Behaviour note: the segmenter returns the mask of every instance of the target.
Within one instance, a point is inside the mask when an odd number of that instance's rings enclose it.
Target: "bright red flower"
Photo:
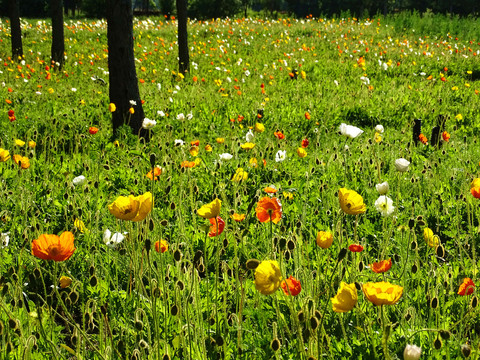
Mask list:
[[[89,128],[89,133],[93,135],[97,133],[100,130],[96,127],[92,126],[90,127]]]
[[[14,116],[14,112],[15,114],[14,110],[9,110],[8,113],[9,118],[10,117]]]
[[[219,216],[217,216],[215,222],[215,218],[210,218],[209,220],[211,225],[209,231],[210,229],[208,236],[210,237],[214,237],[221,234],[223,232],[225,225],[225,221]],[[217,232],[217,227],[216,220],[218,224],[218,235]]]
[[[309,143],[308,139],[303,139],[302,142],[301,147],[304,148],[308,147]]]
[[[349,246],[348,249],[353,252],[360,252],[364,250],[364,247],[361,245],[357,244],[353,244]]]
[[[282,289],[285,294],[285,295],[290,296],[288,295],[297,296],[301,291],[301,282],[292,276],[290,276],[290,277],[283,281],[281,284]]]
[[[371,269],[376,273],[383,273],[387,271],[391,268],[392,264],[391,258],[387,260],[383,260],[379,262],[375,262],[371,264],[370,265]]]
[[[285,138],[285,135],[280,131],[276,131],[275,133],[274,131],[274,136],[279,139],[281,140]]]
[[[198,140],[194,140],[192,141],[191,142],[191,146],[198,146],[200,145],[200,141]]]
[[[462,283],[459,288],[458,295],[464,296],[467,295],[471,295],[473,292],[475,288],[475,285],[471,278],[464,278]]]
[[[480,199],[480,187],[473,187],[470,189],[471,193],[475,198]]]

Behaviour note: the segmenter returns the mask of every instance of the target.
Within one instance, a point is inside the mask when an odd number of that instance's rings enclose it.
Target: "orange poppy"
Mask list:
[[[258,203],[256,209],[256,213],[257,219],[261,222],[267,222],[272,221],[275,225],[281,220],[282,214],[282,209],[281,204],[277,198],[263,197]]]
[[[292,276],[290,276],[290,277],[283,281],[281,284],[282,289],[285,294],[285,295],[290,296],[288,295],[297,296],[301,291],[301,282]]]
[[[89,128],[89,133],[93,135],[97,133],[100,130],[96,127],[92,126],[90,127]]]
[[[269,194],[273,194],[277,192],[278,192],[278,188],[277,190],[274,186],[269,186],[265,188],[264,187],[264,191]]]
[[[28,169],[30,166],[30,162],[28,157],[26,157],[19,155],[13,155],[13,159],[16,164],[21,166],[22,169]]]
[[[238,222],[242,222],[245,218],[246,216],[247,215],[243,214],[234,213],[231,217],[234,221]]]
[[[225,225],[225,221],[219,216],[217,216],[215,222],[215,218],[210,218],[209,221],[211,225],[209,229],[209,233],[208,236],[210,237],[214,237],[221,234],[223,232]],[[217,232],[217,223],[218,225],[218,235]]]
[[[147,177],[151,180],[158,180],[158,175],[159,177],[162,173],[162,168],[157,166],[153,169],[153,173],[151,169],[146,175],[146,177]]]
[[[281,140],[285,138],[285,135],[280,131],[276,131],[275,133],[274,131],[274,136],[279,139]]]
[[[191,168],[196,166],[196,163],[194,161],[190,161],[186,160],[188,161],[184,161],[181,163],[181,167],[183,168],[188,167],[186,168]]]
[[[391,258],[387,260],[383,260],[379,262],[375,262],[371,264],[370,265],[371,269],[376,273],[383,273],[387,271],[391,268],[392,264]]]
[[[464,296],[467,295],[471,295],[473,292],[475,288],[475,285],[471,278],[464,278],[463,282],[460,286],[459,288],[458,295]]]
[[[32,241],[32,255],[44,260],[64,261],[69,259],[72,255],[76,249],[74,246],[74,237],[72,233],[68,231],[65,231],[59,236],[52,234],[43,234],[39,236],[39,238]]]
[[[157,241],[155,242],[154,247],[155,245],[155,250],[160,253],[163,253],[167,251],[169,246],[167,241],[163,240]]]
[[[198,146],[200,145],[200,141],[198,140],[194,140],[192,141],[191,142],[191,146]]]
[[[445,131],[442,133],[442,137],[444,141],[448,142],[451,136],[450,135],[447,131]]]

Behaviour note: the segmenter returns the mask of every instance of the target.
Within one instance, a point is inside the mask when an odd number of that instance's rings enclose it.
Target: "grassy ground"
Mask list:
[[[477,254],[479,234],[478,200],[470,193],[470,185],[479,173],[478,106],[480,79],[478,24],[472,19],[452,19],[434,15],[401,14],[384,19],[235,19],[189,23],[191,72],[184,78],[177,74],[176,22],[165,18],[135,19],[135,53],[145,116],[156,121],[149,144],[140,141],[125,128],[115,138],[111,131],[109,108],[106,21],[68,20],[65,31],[67,65],[59,72],[49,61],[51,28],[46,21],[23,21],[25,59],[18,63],[8,58],[10,49],[8,21],[1,22],[0,147],[10,153],[1,152],[0,227],[2,234],[1,262],[0,335],[2,358],[49,358],[108,359],[113,358],[204,359],[401,358],[406,344],[420,345],[424,358],[458,358],[467,349],[477,358],[480,328],[476,292],[464,296],[457,294],[465,277],[478,284]],[[265,260],[276,260],[283,279],[293,276],[302,284],[297,296],[286,296],[281,287],[270,295],[262,295],[255,287],[255,265]],[[40,259],[32,254],[33,243],[44,234],[59,234],[72,231],[76,249],[69,259],[57,262]],[[119,196],[138,195],[153,193],[154,206],[142,221],[118,220],[108,208]],[[384,281],[403,287],[401,299],[393,305],[375,306],[363,295],[362,284]],[[358,302],[345,313],[334,312],[331,301],[343,282],[356,285]],[[361,194],[367,210],[357,216],[344,213],[337,194],[343,187]],[[262,223],[256,215],[260,198],[276,197],[281,204],[281,221]],[[218,229],[196,211],[218,197],[222,202],[219,215],[227,224],[219,236],[207,236]],[[374,204],[380,196],[374,185],[388,181],[388,197],[393,201],[394,212],[384,217]],[[340,123],[354,125],[365,131],[353,140],[339,133]],[[324,249],[315,243],[318,231],[331,231],[334,244]],[[412,137],[414,119],[421,119],[428,145]],[[438,126],[452,137],[432,147],[431,131]],[[384,273],[374,273],[372,263],[392,259],[391,269]],[[401,157],[411,162],[406,172],[398,172],[394,162]],[[13,161],[14,154],[28,157],[30,166],[24,169]],[[117,243],[104,235],[106,229],[126,237]],[[145,175],[156,166],[162,167],[156,181]],[[156,241],[166,240],[168,251],[155,251]],[[282,283],[276,274],[268,274],[274,290]],[[352,243],[364,246],[362,253],[346,250]],[[67,287],[59,287],[62,275],[73,280]],[[234,221],[232,214],[245,214],[244,221]],[[264,189],[273,185],[279,191],[269,195]],[[428,226],[437,237],[422,235]]]

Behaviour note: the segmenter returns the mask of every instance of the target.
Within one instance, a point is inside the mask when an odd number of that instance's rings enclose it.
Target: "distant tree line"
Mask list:
[[[417,11],[421,13],[430,10],[435,13],[447,13],[465,16],[469,15],[478,16],[480,12],[480,0],[341,0],[207,0],[188,0],[188,15],[190,18],[205,19],[247,15],[248,10],[262,11],[271,16],[289,16],[304,17],[311,15],[316,17],[323,16],[339,16],[347,12],[352,16],[363,17],[407,11]],[[71,10],[74,15],[74,9],[80,11],[80,15],[95,18],[106,18],[106,0],[64,0],[65,11]],[[139,14],[151,14],[176,15],[176,7],[175,0],[132,0],[134,13]],[[40,18],[50,16],[50,0],[20,0],[20,17],[36,17]],[[6,16],[10,0],[0,0],[0,16]]]

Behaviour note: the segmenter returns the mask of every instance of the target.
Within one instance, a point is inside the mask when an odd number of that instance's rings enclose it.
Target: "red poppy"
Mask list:
[[[371,269],[376,273],[383,273],[387,271],[391,268],[392,264],[391,258],[387,260],[383,260],[379,262],[375,262],[371,264],[370,265]]]
[[[301,147],[304,148],[308,147],[309,143],[308,139],[303,139],[302,142]]]
[[[89,133],[93,135],[97,133],[100,130],[96,127],[92,126],[90,127],[89,128]]]
[[[351,251],[354,252],[360,252],[364,250],[364,247],[362,245],[356,244],[352,244],[347,248]]]
[[[219,216],[217,216],[215,222],[215,218],[210,218],[209,220],[211,225],[209,231],[210,229],[208,236],[210,237],[214,237],[221,234],[223,232],[225,225],[225,221]],[[217,232],[217,223],[218,225],[218,235]]]
[[[198,140],[194,140],[192,141],[191,142],[191,146],[198,146],[200,145],[200,141]]]
[[[459,288],[458,295],[464,296],[467,295],[471,295],[473,292],[475,288],[475,285],[471,278],[464,278],[462,283]]]
[[[13,111],[12,109],[8,111],[8,116],[10,117],[14,116],[14,112],[15,114],[14,109]]]
[[[285,135],[280,131],[276,131],[275,133],[274,131],[274,136],[279,139],[281,140],[285,138]]]
[[[290,277],[283,281],[281,284],[282,289],[285,294],[285,295],[290,296],[288,295],[297,296],[301,291],[301,282],[292,276],[290,276]]]
[[[267,222],[271,221],[276,224],[281,220],[282,214],[282,208],[280,203],[277,198],[263,197],[258,203],[256,209],[256,213],[257,219],[261,222]]]

